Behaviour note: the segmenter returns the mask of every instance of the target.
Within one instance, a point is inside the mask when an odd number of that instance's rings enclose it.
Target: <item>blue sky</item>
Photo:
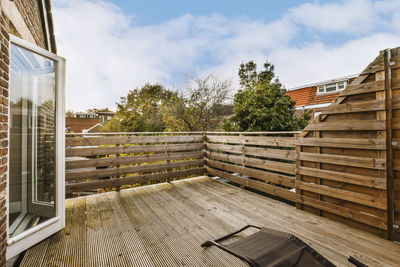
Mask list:
[[[223,15],[229,17],[236,17],[245,16],[249,18],[262,20],[265,22],[269,22],[279,18],[283,14],[290,8],[305,3],[314,1],[296,0],[282,0],[278,1],[270,0],[249,0],[245,1],[241,0],[205,0],[199,1],[177,0],[160,1],[160,0],[133,1],[129,0],[112,0],[113,3],[121,7],[126,12],[135,16],[135,23],[141,25],[161,23],[174,18],[182,16],[188,13],[196,16],[207,15],[214,13]],[[330,2],[328,1],[319,1],[322,2]]]
[[[232,83],[232,95],[238,88],[237,71],[240,63],[253,60],[260,66],[267,60],[275,65],[276,74],[287,88],[358,73],[384,48],[400,46],[400,0],[389,0],[285,1],[240,0],[197,1],[171,0],[167,1],[91,0],[53,0],[53,10],[56,36],[59,54],[67,58],[67,108],[78,111],[90,108],[115,107],[115,103],[131,89],[141,86],[147,82],[159,83],[176,90],[182,89],[189,78],[204,77],[211,73],[221,79],[230,79]]]

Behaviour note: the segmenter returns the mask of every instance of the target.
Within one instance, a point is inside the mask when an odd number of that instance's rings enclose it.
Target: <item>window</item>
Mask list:
[[[65,61],[58,56],[18,38],[12,35],[10,46],[10,57],[9,136],[9,169],[7,195],[8,243],[7,258],[10,258],[59,230],[65,226],[64,205],[64,166],[65,162],[64,153],[64,132],[65,128],[64,109],[64,77]]]
[[[318,86],[317,88],[317,92],[318,94],[323,93],[332,93],[337,91],[341,91],[345,89],[347,85],[347,81],[343,81],[345,82],[332,83]]]
[[[346,85],[346,82],[340,82],[342,83],[338,83],[338,90],[342,90],[345,89]]]
[[[325,91],[328,92],[333,92],[337,90],[337,84],[335,83],[333,84],[329,84],[325,86]]]

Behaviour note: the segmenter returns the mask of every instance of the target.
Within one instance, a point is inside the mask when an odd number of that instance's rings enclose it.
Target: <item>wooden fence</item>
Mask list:
[[[81,134],[67,134],[66,141],[66,193],[95,192],[99,189],[111,189],[126,185],[147,184],[145,183],[181,178],[208,173],[228,180],[232,182],[294,202],[296,198],[295,189],[295,136],[296,132],[252,133],[212,133],[201,132],[197,133],[117,133]]]
[[[163,181],[171,179],[196,175],[201,175],[205,173],[204,162],[204,134],[181,134],[177,135],[165,134],[119,134],[109,133],[107,134],[67,134],[66,141],[66,193],[79,192],[104,188],[113,188],[125,185],[143,184],[155,181]]]
[[[296,132],[274,132],[270,133],[233,133],[229,134],[223,133],[210,133],[206,135],[206,164],[208,173],[231,181],[242,186],[254,189],[292,202],[296,202],[295,183],[295,138]]]
[[[391,101],[396,101],[395,97],[400,86],[399,81],[389,78],[390,70],[399,68],[398,49],[394,49],[396,55],[391,58],[387,57],[388,51],[381,52],[379,56],[341,93],[334,103],[327,108],[313,122],[309,124],[301,134],[296,147],[297,157],[296,179],[297,199],[297,207],[326,217],[340,221],[393,240],[400,240],[400,236],[395,233],[394,223],[399,222],[399,216],[393,217],[393,195],[399,197],[399,193],[393,194],[393,158],[391,145],[392,141],[392,117]],[[392,112],[395,116],[400,113]]]

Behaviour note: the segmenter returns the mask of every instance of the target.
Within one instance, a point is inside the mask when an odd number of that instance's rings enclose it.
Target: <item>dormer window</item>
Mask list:
[[[347,84],[347,82],[340,82],[342,83],[338,83],[337,86],[338,90],[344,90]]]
[[[341,82],[333,83],[321,85],[317,87],[317,90],[318,94],[327,93],[332,93],[337,91],[341,91],[345,89],[347,85],[347,81],[345,81]]]
[[[337,85],[338,84],[335,83],[331,84],[325,85],[325,92],[333,92],[337,90]]]

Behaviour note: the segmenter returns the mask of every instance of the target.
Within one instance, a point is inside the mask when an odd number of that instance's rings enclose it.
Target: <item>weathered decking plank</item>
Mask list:
[[[85,215],[86,207],[86,198],[84,197],[74,198],[74,204],[73,208],[71,225],[66,250],[66,258],[63,266],[87,266],[87,257],[86,246],[87,242],[86,235],[86,213]]]
[[[346,257],[350,255],[354,256],[370,266],[382,265],[387,266],[395,266],[400,264],[400,245],[393,243],[352,227],[301,211],[283,203],[209,178],[204,177],[184,180],[167,183],[100,194],[68,200],[66,204],[67,223],[66,228],[27,251],[21,265],[22,266],[110,266],[247,266],[242,261],[214,247],[203,250],[199,245],[206,240],[221,236],[249,223],[256,224],[293,233],[308,243],[323,255],[339,266],[349,266]]]
[[[273,221],[279,223],[280,226],[285,226],[285,222],[289,222],[288,226],[288,231],[292,231],[299,236],[304,234],[305,241],[309,238],[314,238],[314,241],[323,244],[329,244],[331,248],[348,255],[354,255],[372,265],[381,264],[389,265],[399,259],[396,255],[400,254],[400,246],[396,244],[383,239],[377,238],[373,235],[330,220],[315,216],[309,216],[309,213],[303,212],[295,212],[293,207],[274,201],[269,202],[268,205],[259,205],[260,201],[264,198],[253,193],[245,192],[239,188],[231,186],[222,185],[213,181],[207,181],[199,186],[191,181],[184,181],[195,186],[194,190],[200,193],[205,193],[213,195],[213,199],[218,199],[224,202],[229,201],[242,208],[242,212],[250,212],[250,217],[253,213],[264,217],[274,219]],[[236,196],[235,198],[227,197],[233,194]],[[241,210],[235,207],[235,211],[239,212]],[[374,259],[380,259],[379,263]],[[229,205],[223,202],[224,206]],[[368,253],[361,253],[368,250]],[[386,249],[381,249],[383,245]],[[390,250],[390,254],[386,253]]]
[[[138,190],[128,190],[128,192],[134,198],[134,202],[138,209],[146,220],[146,224],[151,228],[153,233],[157,236],[158,240],[162,246],[170,249],[171,256],[175,258],[179,265],[188,266],[208,266],[202,260],[197,258],[197,255],[190,250],[190,246],[189,242],[185,236],[178,232],[174,230],[175,225],[170,225],[164,222],[167,218],[161,218],[156,215],[142,198],[142,194],[141,189],[138,188]]]
[[[106,259],[108,256],[108,252],[105,248],[105,241],[104,234],[102,226],[102,222],[98,210],[98,206],[97,202],[96,195],[86,197],[86,210],[87,222],[86,233],[87,241],[86,246],[88,254],[88,266],[105,266]],[[89,245],[91,244],[98,244],[95,246]]]
[[[152,228],[147,223],[146,219],[137,207],[134,202],[134,200],[129,193],[130,190],[122,190],[120,192],[121,202],[131,222],[134,226],[144,245],[145,246],[149,256],[153,262],[157,266],[175,266],[179,265],[178,260],[172,257],[171,253],[169,248],[162,245],[159,240],[157,236],[153,232]]]
[[[206,188],[209,195],[212,195],[212,199],[210,202],[218,206],[229,208],[230,211],[234,212],[237,217],[240,217],[244,224],[250,223],[296,234],[299,237],[309,244],[318,251],[328,257],[337,265],[346,264],[346,256],[339,251],[332,248],[332,244],[331,240],[325,240],[325,242],[318,242],[313,235],[312,228],[308,231],[300,227],[298,221],[294,220],[290,220],[291,216],[289,215],[287,219],[276,216],[272,213],[267,213],[268,215],[264,217],[264,213],[257,205],[255,208],[245,204],[249,199],[246,202],[242,200],[236,201],[227,200],[216,195],[212,188]],[[198,191],[197,186],[191,190]],[[203,189],[200,190],[199,193],[203,193]],[[336,258],[339,254],[341,257]]]
[[[344,224],[338,223],[329,219],[318,217],[320,216],[309,216],[310,214],[306,212],[293,212],[293,207],[286,205],[282,205],[280,201],[272,200],[268,201],[267,205],[260,205],[256,203],[264,201],[264,197],[258,194],[241,190],[237,187],[219,183],[214,183],[214,181],[206,180],[202,185],[205,189],[211,186],[218,190],[221,197],[223,197],[227,194],[235,194],[237,199],[241,199],[241,203],[248,203],[264,209],[263,214],[277,213],[280,216],[285,216],[290,215],[291,220],[301,221],[305,221],[319,229],[321,228],[327,231],[326,228],[336,232],[340,237],[338,238],[343,238],[343,235],[350,238],[366,244],[372,248],[378,250],[385,252],[386,250],[390,250],[390,253],[396,254],[400,253],[400,246],[395,243],[387,241],[381,238],[376,238],[376,236],[366,232]],[[384,251],[380,249],[384,243],[385,249]],[[230,200],[232,198],[226,198]],[[295,213],[295,216],[291,215]]]
[[[129,266],[155,266],[148,254],[146,248],[143,243],[136,230],[132,224],[124,208],[121,203],[119,193],[115,192],[111,192],[106,194],[107,195],[117,223],[116,226],[121,234],[120,236],[120,240],[124,249],[124,253],[129,261]]]
[[[340,256],[339,260],[333,257],[341,254],[334,250],[330,247],[320,244],[313,239],[306,236],[297,231],[293,231],[292,228],[296,228],[296,222],[290,221],[286,222],[285,220],[280,221],[275,217],[267,218],[255,211],[250,209],[242,203],[235,203],[217,196],[211,192],[209,187],[206,191],[209,198],[205,200],[211,208],[213,205],[215,210],[219,210],[218,215],[226,218],[231,214],[238,220],[237,228],[247,224],[254,224],[264,226],[278,230],[294,233],[308,243],[318,251],[326,256],[331,258],[332,262],[338,265],[345,264],[346,260],[345,254]],[[198,191],[198,188],[189,189],[191,188],[186,185],[179,185],[187,191],[187,194],[194,194],[194,192],[198,192],[198,194],[204,194],[203,190]],[[272,216],[268,214],[268,217]]]
[[[153,200],[151,196],[152,192],[149,192],[142,188],[138,192],[143,201],[152,211],[154,216],[151,217],[157,221],[161,223],[161,227],[165,228],[172,238],[174,243],[178,242],[178,246],[182,247],[180,253],[184,254],[194,262],[191,263],[196,264],[197,261],[199,266],[222,266],[217,260],[218,259],[213,257],[208,260],[205,256],[204,251],[200,246],[201,243],[198,241],[190,234],[189,229],[183,227],[165,210],[164,205],[160,206],[157,202]]]
[[[170,187],[170,184],[164,184],[164,187],[145,187],[145,191],[149,192],[149,196],[152,198],[161,206],[175,219],[177,224],[178,224],[185,229],[195,238],[199,245],[206,240],[214,239],[216,237],[212,236],[201,227],[201,223],[199,223],[190,216],[183,211],[178,208],[182,203],[178,201],[172,197],[168,194],[163,194],[166,187]],[[226,253],[215,247],[210,247],[212,248],[206,250],[202,250],[202,254],[203,252],[207,258],[212,257],[220,263],[218,266],[228,265],[231,266],[247,266],[246,264],[231,255]]]

